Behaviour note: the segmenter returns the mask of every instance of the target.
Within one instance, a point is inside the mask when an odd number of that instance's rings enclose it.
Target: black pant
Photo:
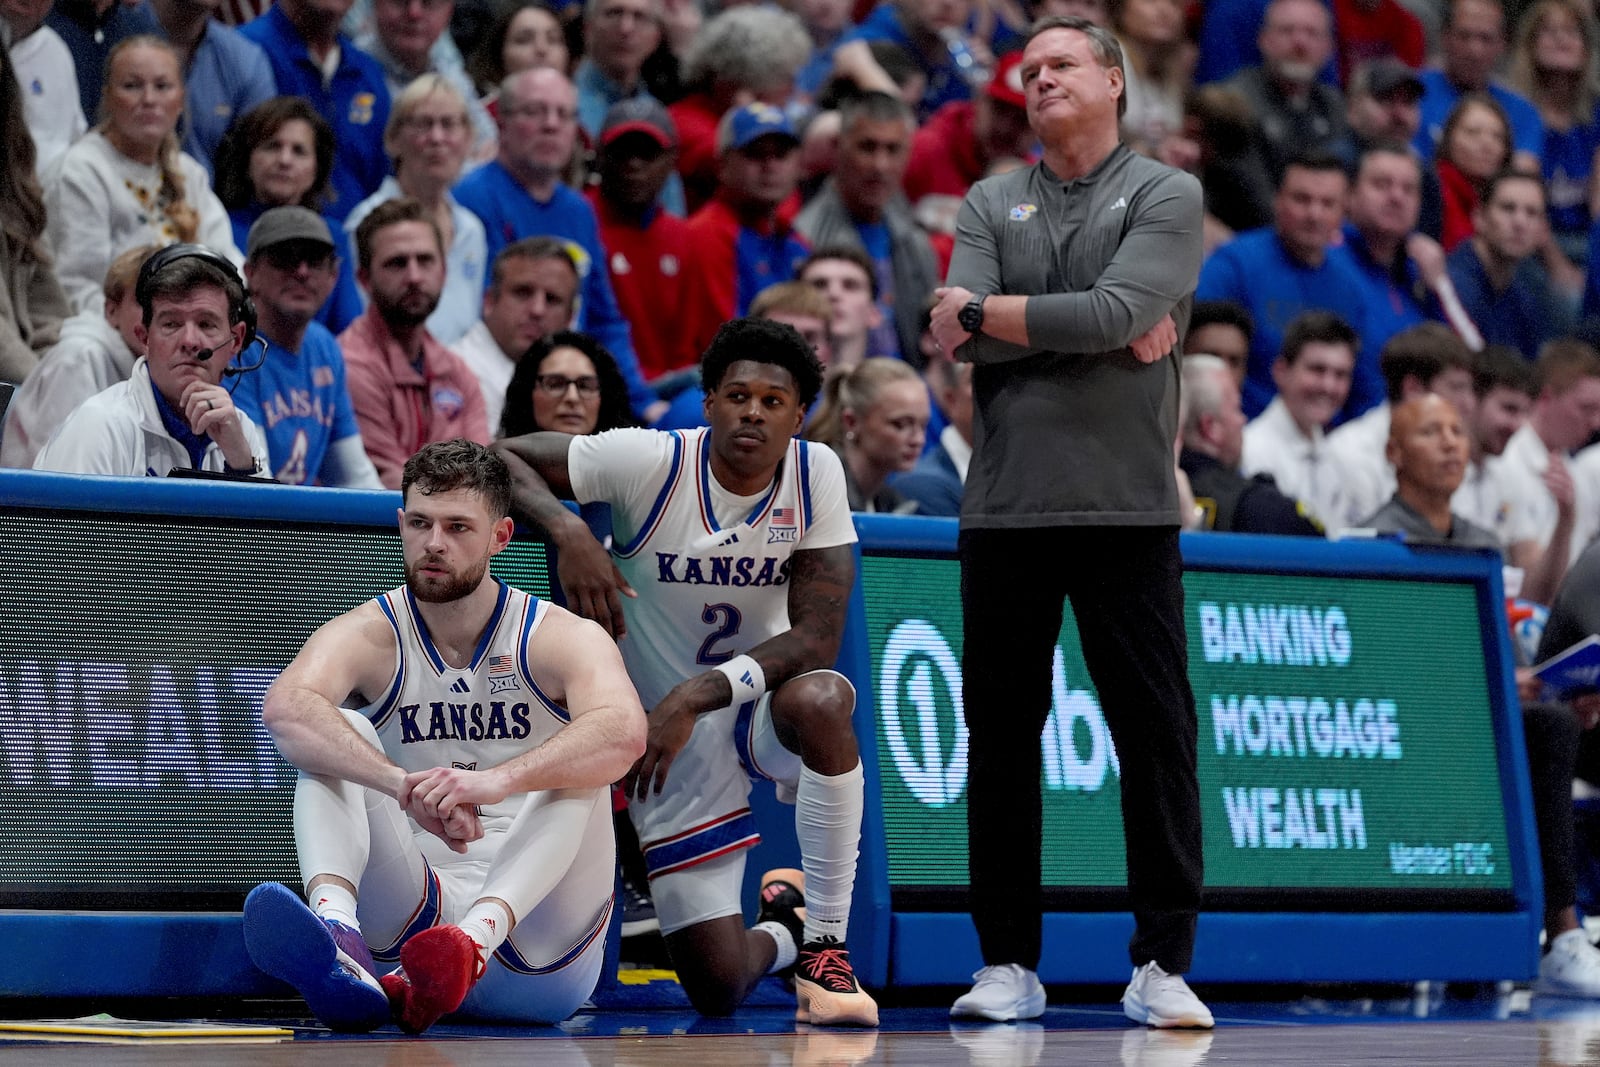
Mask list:
[[[1129,952],[1135,967],[1153,960],[1174,975],[1189,971],[1203,877],[1200,807],[1196,769],[1196,710],[1188,677],[1178,534],[1173,527],[1053,527],[1015,530],[967,529],[960,536],[964,622],[964,713],[970,735],[968,803],[970,904],[986,964],[1018,963],[1036,970],[1041,952],[1041,736],[1051,708],[1052,662],[1066,598],[1071,600],[1084,657],[1120,761],[1129,892],[1136,925]]]
[[[1531,793],[1544,882],[1544,908],[1546,917],[1574,904],[1576,899],[1576,868],[1572,784],[1583,734],[1571,709],[1562,704],[1531,704],[1523,708],[1525,739],[1531,783]]]

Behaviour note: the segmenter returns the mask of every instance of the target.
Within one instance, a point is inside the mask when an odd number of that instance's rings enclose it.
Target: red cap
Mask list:
[[[993,75],[985,90],[989,97],[1000,102],[1019,108],[1026,108],[1026,98],[1020,70],[1022,58],[1022,52],[1011,52],[1000,57],[996,64]]]

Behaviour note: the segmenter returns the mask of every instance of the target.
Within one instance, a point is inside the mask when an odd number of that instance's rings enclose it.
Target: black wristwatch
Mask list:
[[[977,334],[981,330],[984,320],[984,302],[988,294],[976,293],[962,308],[958,313],[958,323],[968,334]]]

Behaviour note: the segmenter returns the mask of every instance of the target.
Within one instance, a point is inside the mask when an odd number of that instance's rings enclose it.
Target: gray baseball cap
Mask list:
[[[264,212],[251,227],[248,233],[246,255],[250,259],[260,251],[275,245],[291,241],[315,241],[333,249],[337,248],[327,224],[319,214],[301,206],[280,206]]]
[[[678,137],[676,127],[667,109],[652,96],[642,95],[618,102],[607,111],[599,139],[600,146],[605,147],[626,133],[642,133],[650,137],[663,148],[677,147]]]

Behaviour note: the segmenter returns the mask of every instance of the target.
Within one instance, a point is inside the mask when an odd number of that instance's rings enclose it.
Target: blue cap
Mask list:
[[[764,103],[751,103],[727,113],[720,124],[718,134],[718,151],[742,150],[758,139],[768,136],[781,136],[798,145],[799,139],[785,111]]]

